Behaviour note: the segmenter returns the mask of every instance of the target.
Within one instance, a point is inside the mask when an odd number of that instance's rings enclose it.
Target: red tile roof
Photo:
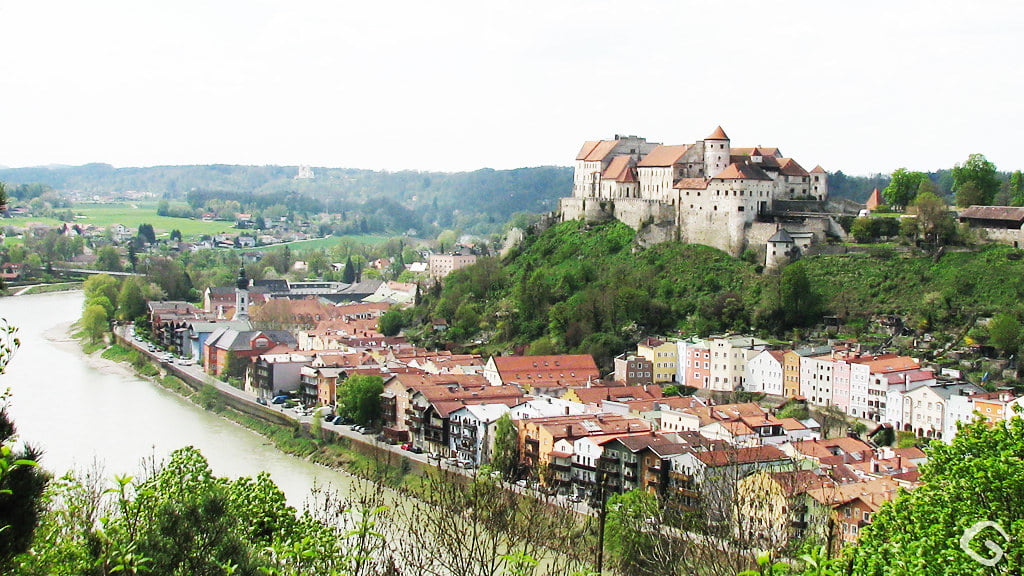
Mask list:
[[[618,146],[619,142],[618,140],[611,140],[609,141],[598,141],[596,145],[590,150],[582,160],[590,162],[603,162],[610,153]]]
[[[602,179],[607,179],[614,180],[621,183],[638,182],[634,163],[632,157],[628,155],[620,155],[613,158],[602,175]]]
[[[788,458],[779,448],[770,445],[756,447],[716,450],[696,453],[696,457],[707,466],[716,467],[734,464],[760,463],[787,460]]]
[[[796,161],[790,158],[779,159],[780,173],[787,176],[808,176],[807,171],[800,166]]]
[[[658,145],[638,163],[638,167],[670,167],[677,163],[688,150],[689,145]]]
[[[705,138],[705,140],[729,140],[729,137],[725,134],[723,129],[719,125],[712,134]]]
[[[771,178],[762,170],[755,165],[749,164],[733,163],[712,178],[716,180],[734,180],[738,179],[755,180],[771,180]]]
[[[559,355],[555,356],[513,356],[493,357],[494,363],[503,382],[515,382],[534,385],[552,384],[567,385],[576,385],[599,379],[600,374],[592,356],[588,355]]]
[[[703,178],[682,178],[673,185],[673,189],[682,189],[699,190],[707,188],[708,181]]]

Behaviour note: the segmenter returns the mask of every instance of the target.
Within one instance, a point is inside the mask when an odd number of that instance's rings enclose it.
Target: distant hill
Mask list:
[[[185,200],[189,192],[258,196],[267,194],[296,193],[324,202],[329,210],[354,210],[375,200],[391,200],[412,211],[420,221],[417,227],[424,231],[451,228],[473,233],[494,233],[517,212],[546,212],[557,208],[557,199],[572,192],[572,169],[565,167],[539,167],[504,170],[483,169],[471,172],[450,173],[409,171],[389,172],[354,169],[313,167],[314,179],[295,179],[299,168],[292,166],[200,165],[117,168],[107,164],[88,164],[74,167],[58,166],[0,169],[0,180],[11,185],[41,183],[60,191],[75,191],[87,194],[103,194],[137,191],[149,192],[170,199]]]

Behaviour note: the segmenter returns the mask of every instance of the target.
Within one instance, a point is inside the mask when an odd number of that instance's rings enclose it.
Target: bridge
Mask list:
[[[90,269],[67,268],[61,267],[51,267],[52,272],[73,275],[78,274],[83,275],[106,274],[113,276],[125,277],[132,276],[144,276],[144,274],[125,272],[119,272],[102,270]]]

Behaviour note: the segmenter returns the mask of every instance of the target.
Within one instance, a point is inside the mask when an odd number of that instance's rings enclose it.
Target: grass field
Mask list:
[[[180,230],[185,241],[194,240],[203,235],[211,235],[219,233],[238,232],[234,227],[234,223],[225,221],[206,222],[201,220],[160,216],[156,214],[156,202],[143,203],[79,204],[71,208],[79,224],[90,224],[103,229],[115,224],[120,224],[133,229],[144,223],[151,224],[159,235],[168,235],[173,228]],[[17,217],[2,220],[2,224],[18,227],[23,227],[30,223],[42,223],[57,226],[62,222],[51,218],[29,217]]]
[[[175,229],[180,230],[185,240],[197,238],[202,235],[211,235],[219,233],[237,232],[233,222],[222,221],[206,222],[201,220],[160,216],[156,214],[156,203],[123,203],[119,204],[79,204],[74,207],[77,223],[90,224],[104,228],[116,224],[122,224],[130,228],[137,228],[140,224],[147,223],[152,225],[158,234],[166,234]]]

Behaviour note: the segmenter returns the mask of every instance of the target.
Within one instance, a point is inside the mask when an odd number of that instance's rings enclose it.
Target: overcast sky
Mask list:
[[[1006,2],[654,1],[649,2],[547,1],[494,2],[286,0],[0,0],[0,166],[104,162],[119,166],[225,163],[455,171],[545,165],[571,165],[582,141],[629,133],[676,145],[703,139],[720,123],[736,146],[776,146],[810,170],[815,164],[852,174],[946,168],[979,151],[1004,170],[1024,168],[1017,152],[1024,144],[1022,49],[1024,45],[1024,2]]]

